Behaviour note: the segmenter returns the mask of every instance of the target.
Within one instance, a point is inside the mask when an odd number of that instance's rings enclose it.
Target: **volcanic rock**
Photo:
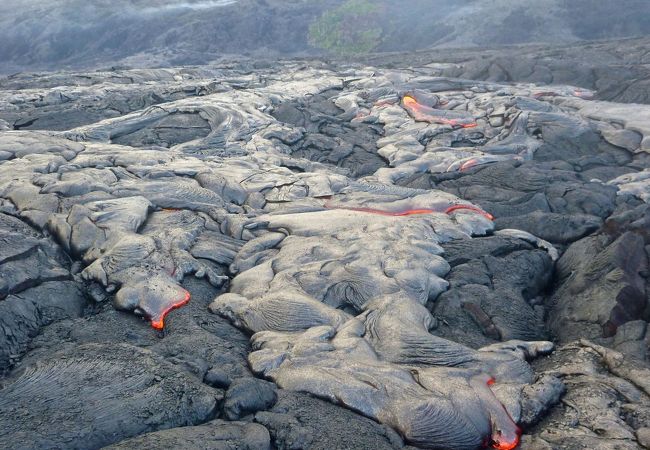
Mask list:
[[[646,150],[648,106],[593,101],[587,89],[440,77],[436,67],[398,69],[335,63],[288,61],[253,67],[236,59],[229,64],[187,69],[126,70],[13,77],[0,91],[0,110],[11,110],[14,129],[0,130],[0,368],[3,377],[0,401],[2,438],[12,448],[176,445],[180,439],[199,447],[352,448],[514,448],[521,441],[540,448],[638,448],[647,425],[648,278],[650,159]]]
[[[218,420],[199,426],[176,428],[149,433],[104,448],[108,450],[130,449],[135,448],[152,450],[166,448],[178,448],[212,450],[226,450],[235,448],[243,450],[267,450],[271,449],[269,433],[266,428],[257,424],[237,422],[226,422]]]
[[[245,378],[232,381],[226,393],[224,403],[224,416],[230,420],[235,420],[249,414],[268,409],[276,402],[277,394],[272,383],[257,379],[251,378]]]
[[[172,427],[202,423],[214,416],[219,395],[202,385],[152,353],[126,344],[113,345],[89,344],[53,354],[31,366],[25,368],[21,373],[7,381],[0,392],[0,405],[3,443],[11,448],[98,448],[143,433]]]

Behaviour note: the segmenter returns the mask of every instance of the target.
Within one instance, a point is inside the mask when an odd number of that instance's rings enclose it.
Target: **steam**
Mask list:
[[[194,3],[184,2],[170,4],[158,7],[150,7],[142,9],[141,12],[148,14],[166,12],[175,11],[184,9],[197,10],[204,10],[228,6],[236,3],[240,0],[213,0],[209,1],[203,1]]]

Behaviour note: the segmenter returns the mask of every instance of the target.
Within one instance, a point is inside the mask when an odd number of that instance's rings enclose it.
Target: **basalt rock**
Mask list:
[[[604,448],[616,441],[632,448],[643,440],[647,405],[645,375],[648,335],[648,198],[647,107],[593,102],[587,89],[437,77],[437,68],[391,69],[295,61],[257,67],[235,61],[228,65],[191,69],[125,70],[12,79],[11,89],[0,90],[0,104],[14,104],[12,120],[21,130],[0,130],[0,369],[4,375],[0,403],[3,438],[13,448],[48,446],[97,448],[108,445],[154,447],[157,440],[175,447],[181,438],[197,446],[276,448],[515,448],[523,435],[524,445]],[[577,433],[575,417],[590,430]],[[216,418],[249,422],[213,422]],[[41,101],[19,103],[36,95]]]
[[[601,449],[611,448],[632,449],[642,448],[642,439],[636,438],[643,435],[644,419],[648,413],[648,390],[643,379],[648,376],[648,369],[612,350],[604,348],[587,341],[583,340],[559,348],[551,357],[538,363],[537,368],[540,372],[559,376],[570,387],[565,395],[561,406],[556,408],[538,424],[531,429],[531,437],[524,438],[522,445],[532,448],[579,448],[583,446]]]
[[[43,448],[47,447],[86,448],[98,448],[145,432],[178,426],[198,424],[210,419],[215,413],[218,395],[148,351],[124,344],[112,345],[88,344],[53,354],[26,369],[4,383],[0,397],[3,443],[12,448]]]
[[[243,450],[267,450],[271,449],[269,432],[263,426],[256,424],[236,422],[213,421],[200,426],[176,428],[145,434],[105,448],[109,450],[114,450],[138,448],[143,449],[178,448],[220,450],[226,450],[235,448]]]

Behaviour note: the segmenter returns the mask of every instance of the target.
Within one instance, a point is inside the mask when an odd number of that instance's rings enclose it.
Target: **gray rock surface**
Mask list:
[[[145,434],[105,448],[113,450],[136,448],[150,450],[170,448],[178,448],[202,450],[228,450],[232,449],[249,450],[267,450],[271,449],[269,433],[265,427],[256,424],[236,422],[226,422],[218,420],[200,426],[176,428]]]
[[[273,406],[277,399],[277,394],[274,385],[266,381],[253,378],[236,379],[231,383],[226,392],[224,402],[224,414],[227,419],[231,420],[235,420],[247,415],[268,409]]]
[[[644,443],[648,414],[648,254],[649,242],[647,128],[642,125],[650,107],[591,101],[585,89],[438,77],[436,67],[400,69],[294,61],[254,69],[245,61],[199,69],[129,70],[14,77],[0,92],[0,109],[13,113],[8,123],[39,118],[29,128],[0,130],[0,371],[0,438],[12,448],[172,447],[182,440],[199,448],[482,448],[513,449],[520,440],[534,448],[637,448]],[[124,102],[124,109],[112,109],[110,101]]]
[[[463,48],[422,50],[416,52],[373,55],[363,58],[369,65],[389,67],[428,67],[435,71],[436,75],[501,82],[530,82],[538,85],[540,94],[544,92],[544,85],[569,85],[596,91],[596,97],[603,100],[625,103],[640,103],[647,104],[650,100],[649,92],[650,78],[647,49],[649,40],[647,36],[630,39],[575,43],[562,45],[532,44],[520,46],[511,45],[505,48],[494,47],[490,42],[482,41],[476,49]],[[574,17],[579,21],[588,22],[583,10]],[[570,2],[575,7],[580,8],[580,2]],[[602,15],[602,19],[606,20],[607,15]]]
[[[18,375],[5,384],[0,401],[3,441],[9,448],[95,448],[149,431],[178,426],[202,423],[214,416],[219,395],[148,351],[124,344],[113,345],[89,344],[75,348],[70,352],[55,353],[32,366],[28,366]]]

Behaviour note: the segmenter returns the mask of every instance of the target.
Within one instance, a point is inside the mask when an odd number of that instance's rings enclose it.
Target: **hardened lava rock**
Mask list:
[[[112,345],[89,344],[51,355],[23,369],[21,373],[5,381],[0,397],[0,426],[3,443],[9,448],[21,449],[34,448],[98,448],[142,433],[173,427],[199,424],[213,418],[219,396],[191,376],[149,351],[125,344]]]
[[[271,444],[269,432],[264,426],[258,424],[235,422],[216,421],[208,422],[202,425],[191,427],[174,428],[146,434],[104,448],[108,450],[126,450],[136,448],[146,450],[153,450],[163,448],[202,448],[220,450],[234,449],[249,450],[271,450]]]
[[[260,66],[234,61],[220,66],[44,75],[31,80],[18,76],[0,83],[0,125],[0,328],[0,435],[10,448],[121,448],[189,445],[198,448],[437,448],[442,449],[587,448],[639,448],[647,437],[648,288],[649,110],[647,106],[596,101],[588,89],[439,77],[439,66],[381,69],[350,64],[292,61]]]
[[[246,264],[245,245],[233,264],[242,272],[233,279],[230,292],[217,298],[210,308],[253,334],[253,352],[249,359],[254,371],[272,379],[282,388],[307,392],[339,403],[397,429],[411,443],[423,447],[476,448],[489,441],[496,448],[515,448],[521,432],[516,424],[523,410],[520,398],[523,387],[536,381],[525,360],[552,351],[551,342],[534,342],[482,348],[478,351],[430,334],[434,319],[423,305],[439,296],[449,285],[442,277],[449,272],[449,264],[441,257],[443,244],[454,238],[470,240],[472,234],[483,235],[492,229],[492,223],[482,213],[471,209],[407,216],[374,213],[372,209],[331,209],[322,211],[262,216],[248,227],[259,233],[263,230],[286,230],[286,237],[275,231],[250,241],[259,250],[276,248],[253,265]],[[431,192],[413,197],[413,201],[426,205],[453,200],[448,194]],[[490,388],[497,382],[502,386]]]

